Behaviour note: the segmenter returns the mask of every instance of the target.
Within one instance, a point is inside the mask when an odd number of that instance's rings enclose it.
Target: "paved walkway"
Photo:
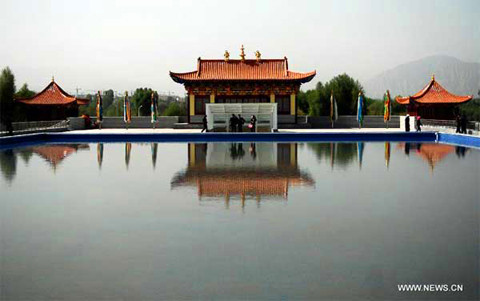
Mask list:
[[[106,134],[119,133],[123,134],[128,133],[134,134],[147,133],[176,133],[180,134],[185,133],[200,133],[202,129],[180,129],[164,128],[150,129],[144,128],[146,129],[104,129],[80,130],[64,132],[70,134],[83,134],[102,133]],[[339,132],[343,133],[350,132],[358,133],[381,132],[402,132],[399,128],[390,129],[378,128],[366,128],[362,129],[354,128],[349,129],[280,129],[279,132],[290,133],[324,133]]]

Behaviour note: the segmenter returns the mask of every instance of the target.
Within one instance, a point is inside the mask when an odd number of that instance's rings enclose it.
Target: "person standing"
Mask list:
[[[461,129],[461,118],[459,114],[457,114],[455,119],[456,123],[456,133],[460,133]]]
[[[208,129],[207,125],[208,127],[207,115],[204,115],[204,116],[202,120],[203,126],[201,133],[205,132],[203,131],[208,132]]]
[[[468,123],[467,118],[465,114],[463,114],[461,118],[461,133],[466,134],[467,134],[467,125]]]
[[[405,130],[406,132],[410,132],[410,117],[408,113],[405,118]]]
[[[243,132],[243,126],[245,123],[246,122],[244,118],[239,114],[238,116],[238,120],[237,124],[238,128],[238,132]]]
[[[421,132],[421,128],[422,124],[421,121],[421,117],[419,116],[417,116],[415,124],[416,130],[417,132]]]
[[[230,132],[235,132],[237,127],[237,122],[238,118],[234,115],[236,114],[232,114],[232,115],[229,121],[230,125]]]
[[[255,132],[256,130],[256,124],[257,120],[255,115],[252,115],[251,120],[250,118],[250,123],[248,127],[250,128],[251,132]]]

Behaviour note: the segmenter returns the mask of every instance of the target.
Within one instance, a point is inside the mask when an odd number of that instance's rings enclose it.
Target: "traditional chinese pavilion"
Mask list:
[[[66,117],[78,116],[78,109],[80,105],[87,105],[90,100],[86,99],[78,98],[69,94],[62,89],[52,78],[51,83],[45,88],[34,96],[29,98],[15,99],[22,107],[26,114],[28,120],[62,120],[68,118]]]
[[[184,73],[170,72],[170,76],[175,82],[183,84],[188,93],[189,100],[187,103],[188,123],[200,123],[205,111],[205,103],[277,103],[278,123],[296,123],[297,109],[296,96],[302,83],[308,82],[316,75],[315,71],[304,73],[290,71],[288,67],[288,59],[262,59],[259,51],[255,53],[257,59],[246,59],[243,46],[241,50],[240,59],[231,59],[227,50],[223,59],[204,59],[198,58],[197,65],[197,70]]]
[[[436,81],[434,75],[428,85],[420,91],[412,96],[402,97],[396,97],[396,100],[399,104],[406,105],[408,114],[415,116],[419,115],[423,118],[430,119],[454,119],[455,117],[458,105],[465,103],[471,100],[474,96],[460,96],[452,94],[445,89]]]

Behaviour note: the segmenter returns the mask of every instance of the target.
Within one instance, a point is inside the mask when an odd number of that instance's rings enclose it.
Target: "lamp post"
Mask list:
[[[140,110],[143,106],[144,105],[140,105],[137,110],[137,116],[140,116]]]

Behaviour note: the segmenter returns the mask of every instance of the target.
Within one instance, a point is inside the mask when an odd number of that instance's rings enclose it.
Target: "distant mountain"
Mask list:
[[[413,95],[427,85],[433,73],[438,82],[446,89],[452,93],[464,95],[473,95],[478,98],[478,92],[480,88],[480,63],[472,63],[464,62],[453,57],[445,56],[431,56],[419,60],[400,65],[392,69],[386,71],[365,82],[364,86],[367,96],[375,98],[382,98],[386,90],[389,89],[392,96],[400,95],[404,96]]]

